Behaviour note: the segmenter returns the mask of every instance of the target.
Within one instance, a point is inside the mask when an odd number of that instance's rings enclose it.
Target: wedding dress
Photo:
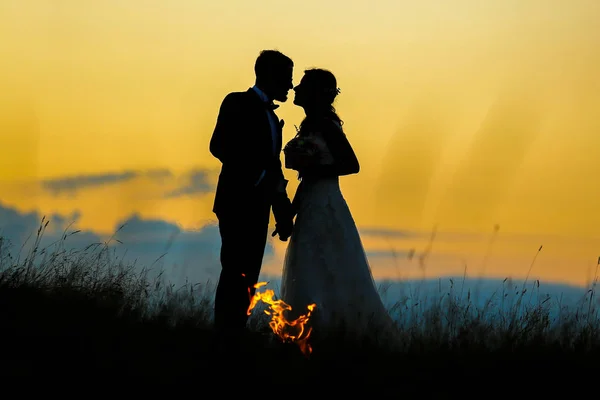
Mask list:
[[[321,176],[317,174],[303,177],[294,200],[297,212],[293,233],[286,251],[282,276],[281,299],[292,307],[288,319],[307,313],[307,305],[314,303],[316,307],[310,318],[314,336],[325,337],[330,334],[388,342],[395,332],[395,325],[384,305],[376,287],[357,227],[340,187],[338,176]],[[331,166],[335,161],[324,137],[318,133],[311,133],[311,141],[318,147],[320,164]]]

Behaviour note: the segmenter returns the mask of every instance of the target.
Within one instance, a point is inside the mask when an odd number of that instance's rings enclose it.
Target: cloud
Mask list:
[[[163,271],[165,280],[178,288],[187,283],[216,283],[220,272],[219,254],[220,250],[220,237],[217,225],[208,224],[196,231],[187,231],[174,223],[158,219],[146,219],[134,213],[119,224],[115,238],[123,243],[111,242],[117,260],[121,260],[127,265],[133,265],[140,270],[145,267],[150,269],[149,279]],[[375,282],[391,284],[385,291],[384,301],[390,305],[413,293],[421,293],[416,297],[434,302],[435,295],[449,293],[453,284],[455,292],[459,290],[465,295],[479,293],[473,300],[479,306],[485,305],[488,299],[502,292],[502,287],[521,286],[522,282],[517,279],[505,283],[500,279],[467,278],[463,285],[464,276],[446,276],[447,271],[438,270],[439,278],[428,280],[404,278],[400,275],[394,279]],[[35,236],[44,216],[36,212],[21,212],[0,203],[0,237],[10,240],[13,244],[12,253],[15,258],[25,240],[30,236]],[[50,221],[41,242],[42,248],[61,240],[66,230],[74,230],[80,213],[74,212],[69,215],[51,215],[45,219]],[[584,293],[584,288],[546,282],[540,285],[539,296],[550,294],[555,302],[575,305]],[[419,264],[408,259],[411,252],[404,249],[390,251],[373,249],[367,252],[369,259],[382,261],[399,258],[402,275],[410,269],[419,268]],[[64,250],[82,249],[92,244],[105,242],[107,238],[92,231],[83,231],[68,237],[64,243]],[[278,274],[268,275],[264,274],[262,280],[269,280],[269,288],[279,289],[281,278]],[[265,252],[265,265],[271,261],[274,251],[272,244],[268,242]],[[435,254],[446,260],[449,254]],[[26,245],[21,255],[27,254],[28,249]],[[531,300],[537,301],[537,290]],[[33,244],[33,238],[28,243]],[[455,283],[450,283],[450,277]]]
[[[210,181],[211,171],[200,169],[192,170],[187,178],[187,182],[183,185],[165,194],[165,197],[170,198],[200,194],[204,194],[212,192],[214,189],[214,185]]]
[[[130,181],[141,176],[146,176],[154,180],[158,180],[170,177],[172,175],[170,171],[162,169],[142,172],[138,171],[126,171],[118,173],[108,173],[72,176],[43,180],[41,186],[55,196],[57,196],[65,193],[70,194],[75,194],[78,190]]]
[[[166,169],[152,169],[154,170],[149,170],[144,173],[144,175],[150,178],[150,179],[158,181],[167,179],[173,177],[173,176],[172,172]]]
[[[110,172],[95,174],[59,177],[40,181],[42,188],[53,196],[68,195],[72,196],[83,190],[124,183],[131,183],[136,180],[145,179],[144,185],[151,183],[151,191],[164,198],[177,198],[185,196],[203,195],[214,191],[215,171],[209,169],[195,168],[179,176],[166,169],[158,169],[143,171],[136,171],[132,170],[120,172]]]
[[[21,214],[14,209],[6,207],[0,206],[0,235],[4,238],[13,241],[22,241],[28,235],[36,230],[40,223],[40,217],[34,212]]]
[[[204,283],[209,280],[213,282],[217,281],[221,270],[220,259],[221,241],[218,226],[212,223],[207,224],[198,230],[184,230],[174,223],[158,219],[144,219],[138,215],[133,215],[120,223],[115,238],[122,242],[115,248],[123,254],[123,260],[127,262],[135,262],[139,265],[152,269],[151,274],[157,273],[163,270],[167,279],[177,286],[182,285],[187,281]],[[265,249],[264,259],[265,264],[275,254],[272,244],[268,242]]]
[[[37,233],[40,227],[48,221],[49,222],[42,234],[39,246],[43,248],[51,245],[59,241],[63,236],[70,225],[76,223],[80,216],[77,210],[70,215],[62,215],[54,214],[47,216],[41,215],[36,212],[21,213],[16,209],[4,206],[0,202],[0,237],[10,242],[13,246],[12,251],[18,251],[22,246],[22,252],[26,254],[35,243]],[[102,242],[101,236],[91,231],[81,231],[74,235],[69,236],[68,243],[68,247],[75,250],[84,248],[91,244]]]
[[[167,281],[179,287],[187,282],[197,283],[217,282],[220,272],[220,246],[221,242],[218,227],[213,224],[208,224],[196,231],[188,231],[171,222],[159,219],[145,219],[135,213],[118,224],[112,239],[93,231],[83,231],[70,235],[63,242],[63,250],[81,250],[93,244],[107,242],[112,248],[115,257],[126,265],[134,265],[141,272],[142,268],[149,269],[149,278],[161,273]],[[61,215],[55,214],[48,216],[42,221],[43,216],[36,212],[21,212],[16,209],[0,204],[0,236],[12,244],[11,253],[15,259],[23,245],[22,255],[26,255],[34,242],[36,234],[43,221],[49,221],[47,228],[44,232],[40,246],[43,248],[61,241],[67,229],[67,234],[76,230],[79,213],[75,212],[70,215]],[[275,254],[272,244],[268,241],[265,251],[265,264]]]

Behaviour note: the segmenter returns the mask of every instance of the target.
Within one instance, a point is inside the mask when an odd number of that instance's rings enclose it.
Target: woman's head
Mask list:
[[[335,99],[339,92],[337,85],[337,81],[334,75],[328,70],[316,68],[305,70],[304,75],[299,85],[294,88],[295,93],[294,104],[304,108],[307,113],[321,113],[335,111],[332,106]]]

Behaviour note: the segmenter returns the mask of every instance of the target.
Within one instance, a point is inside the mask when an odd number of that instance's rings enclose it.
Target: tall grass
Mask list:
[[[67,250],[68,238],[80,231],[64,232],[60,240],[45,247],[41,247],[42,238],[49,221],[44,218],[31,243],[24,242],[17,254],[14,254],[14,244],[0,237],[0,291],[13,292],[17,290],[34,290],[45,295],[69,296],[94,302],[100,307],[109,308],[119,317],[124,317],[138,321],[145,321],[159,318],[170,324],[189,323],[207,326],[210,312],[210,285],[190,284],[178,288],[164,280],[164,271],[158,273],[153,279],[149,279],[149,270],[134,263],[126,264],[117,255],[116,249],[110,246],[111,242],[118,242],[113,236],[107,242],[90,244],[82,250]]]
[[[48,221],[44,219],[31,242],[19,248],[0,237],[0,325],[13,339],[9,364],[12,368],[25,358],[38,360],[51,349],[53,356],[77,358],[82,354],[95,367],[107,364],[112,368],[155,369],[168,373],[214,368],[214,346],[212,340],[212,302],[215,287],[209,282],[175,287],[166,280],[163,272],[150,276],[148,268],[126,263],[118,257],[113,244],[120,245],[112,238],[103,243],[94,243],[81,250],[67,250],[69,237],[78,233],[65,231],[60,240],[45,247],[40,246]],[[447,290],[440,285],[438,293],[428,296],[405,295],[389,309],[398,321],[399,345],[393,349],[385,343],[360,343],[343,340],[344,330],[332,333],[328,342],[317,343],[311,360],[305,360],[294,346],[283,345],[268,334],[267,316],[257,310],[248,325],[258,338],[246,350],[265,362],[288,362],[287,368],[297,368],[310,362],[310,371],[324,371],[318,365],[345,360],[345,368],[361,363],[370,363],[370,371],[378,371],[376,375],[414,369],[416,364],[446,357],[488,357],[538,353],[546,356],[555,355],[585,357],[599,354],[600,336],[596,278],[576,309],[567,311],[559,303],[558,312],[551,307],[556,301],[540,294],[538,280],[518,288],[507,278],[501,288],[482,307],[473,301],[471,292],[451,280]],[[31,372],[31,364],[27,364],[21,371]],[[396,361],[412,357],[410,364]],[[380,290],[383,298],[387,289],[385,284]],[[172,366],[175,359],[181,368]]]

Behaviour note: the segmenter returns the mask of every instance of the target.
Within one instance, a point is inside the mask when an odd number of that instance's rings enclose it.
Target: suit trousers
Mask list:
[[[245,210],[228,210],[217,215],[221,240],[220,260],[222,269],[216,291],[214,309],[215,327],[217,331],[226,334],[230,333],[235,335],[244,331],[248,318],[247,312],[252,297],[255,293],[254,286],[258,280],[263,260],[267,238],[271,204],[265,199],[258,199],[251,204],[245,203]]]

